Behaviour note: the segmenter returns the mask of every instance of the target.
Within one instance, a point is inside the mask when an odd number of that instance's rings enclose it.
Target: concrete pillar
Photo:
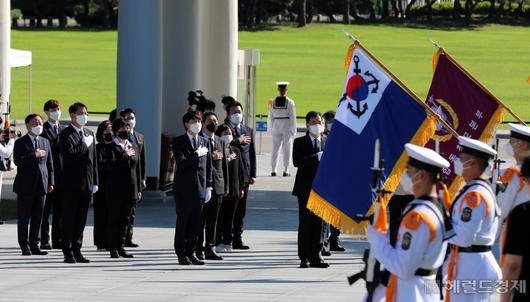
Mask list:
[[[117,86],[117,106],[118,110],[131,106],[137,113],[137,125],[135,129],[144,134],[147,153],[147,167],[148,189],[157,189],[160,165],[161,143],[162,96],[163,70],[163,44],[162,40],[163,0],[120,0],[118,32]]]
[[[200,63],[200,89],[202,89],[207,97],[217,102],[216,111],[221,119],[225,116],[222,104],[220,101],[223,96],[229,95],[235,97],[237,96],[238,31],[238,9],[237,0],[200,0],[200,52],[201,56]]]
[[[8,106],[10,98],[11,80],[11,72],[9,60],[11,45],[10,33],[11,27],[10,0],[0,0],[0,113],[4,113],[8,112]]]
[[[199,47],[199,36],[203,34],[199,29],[199,22],[201,22],[199,14],[199,0],[168,0],[164,2],[164,16],[163,20],[164,32],[163,36],[164,44],[164,51],[163,98],[162,127],[162,132],[167,135],[176,136],[184,133],[184,129],[182,123],[182,117],[188,108],[187,95],[190,90],[200,89],[199,80],[199,76],[200,72],[199,67],[200,60]]]

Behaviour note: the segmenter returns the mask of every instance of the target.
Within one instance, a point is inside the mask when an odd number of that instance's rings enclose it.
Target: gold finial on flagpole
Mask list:
[[[355,43],[359,41],[349,33],[347,31],[343,30],[341,31],[353,42],[351,43]]]

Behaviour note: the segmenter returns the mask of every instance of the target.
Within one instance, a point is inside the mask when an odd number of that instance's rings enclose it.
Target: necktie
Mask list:
[[[81,129],[79,132],[80,139],[83,140],[83,135],[84,137],[83,132]]]
[[[210,148],[212,150],[214,150],[214,145],[215,147],[214,142],[213,138],[209,138]]]
[[[197,143],[196,138],[192,138],[193,145],[193,149],[196,150],[197,148]]]
[[[315,152],[319,152],[320,151],[318,145],[317,139],[314,139],[314,148]]]
[[[37,138],[34,139],[34,145],[36,151],[39,147]]]
[[[58,134],[58,129],[57,125],[54,125],[53,127],[55,134]]]

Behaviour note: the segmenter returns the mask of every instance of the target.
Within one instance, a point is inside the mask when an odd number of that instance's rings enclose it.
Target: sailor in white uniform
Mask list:
[[[371,226],[368,227],[368,240],[371,245],[371,250],[375,258],[392,274],[386,286],[378,286],[372,301],[404,302],[415,301],[440,301],[440,292],[435,279],[438,268],[442,266],[447,246],[443,206],[439,200],[436,187],[442,169],[449,167],[449,162],[432,150],[406,143],[405,147],[409,156],[407,171],[401,178],[401,185],[405,191],[413,193],[415,199],[408,204],[398,230],[398,236],[395,246],[391,245],[385,233],[382,233]]]
[[[460,155],[454,162],[454,170],[456,174],[462,176],[466,182],[464,186],[451,204],[449,211],[454,232],[454,236],[449,239],[451,246],[451,253],[444,267],[444,276],[447,276],[446,291],[446,301],[456,302],[463,301],[490,301],[496,287],[497,282],[501,280],[502,274],[500,268],[491,251],[498,229],[500,210],[497,205],[495,195],[491,187],[491,183],[487,180],[486,170],[489,166],[489,161],[498,153],[485,143],[480,141],[464,137],[459,137],[459,145]]]
[[[272,99],[269,108],[269,123],[272,134],[273,142],[273,146],[271,162],[272,169],[271,176],[277,176],[277,168],[280,152],[280,148],[282,152],[284,168],[283,176],[290,176],[289,169],[291,163],[293,139],[297,132],[296,117],[295,102],[287,96],[287,87],[290,82],[277,82],[279,95],[274,99]]]

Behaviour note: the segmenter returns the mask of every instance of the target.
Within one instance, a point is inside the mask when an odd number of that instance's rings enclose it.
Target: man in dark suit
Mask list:
[[[61,215],[60,188],[60,181],[62,166],[60,157],[59,138],[59,133],[65,128],[59,124],[61,113],[60,104],[58,100],[50,99],[44,105],[44,111],[48,118],[48,121],[44,123],[42,137],[48,140],[51,146],[54,168],[54,172],[55,186],[53,191],[47,194],[44,209],[41,230],[41,249],[49,250],[53,247],[55,249],[61,249],[60,229]],[[51,239],[52,243],[50,246],[50,233],[49,216],[53,211]]]
[[[43,127],[43,122],[41,117],[36,114],[30,114],[25,119],[25,123],[28,133],[22,138],[15,142],[14,151],[14,161],[18,168],[16,176],[14,181],[13,190],[17,195],[18,237],[18,241],[23,255],[46,255],[48,252],[41,251],[39,247],[40,238],[39,238],[46,193],[53,191],[54,182],[53,161],[49,142],[45,139],[38,136],[42,133]],[[30,224],[29,241],[28,238],[28,222]]]
[[[203,115],[202,124],[202,131],[200,135],[208,141],[209,156],[211,157],[212,165],[213,190],[211,199],[203,207],[201,218],[201,226],[199,232],[196,250],[197,259],[218,260],[224,259],[215,253],[216,241],[216,231],[218,218],[221,204],[223,197],[228,195],[228,175],[227,146],[220,138],[215,135],[218,123],[216,114],[212,112],[208,112]]]
[[[311,190],[312,185],[326,141],[326,137],[321,134],[324,132],[324,122],[320,113],[313,111],[309,111],[306,116],[306,126],[308,130],[305,136],[301,137],[295,139],[293,145],[293,165],[298,168],[292,194],[298,197],[299,211],[298,248],[298,255],[301,261],[300,268],[308,268],[308,261],[310,267],[326,268],[330,265],[326,263],[322,260],[321,252],[323,247],[322,232],[323,220],[311,212],[307,208],[307,203]]]
[[[146,160],[144,139],[144,135],[134,129],[136,124],[136,114],[134,110],[130,108],[126,108],[120,112],[120,116],[129,124],[129,140],[133,145],[137,146],[139,159],[139,170],[140,175],[138,175],[141,182],[140,193],[146,186]],[[137,204],[135,201],[129,220],[125,242],[125,247],[138,247],[138,245],[132,241],[133,235],[133,230],[135,218],[135,212]]]
[[[92,131],[84,127],[88,120],[87,107],[81,103],[75,103],[69,107],[69,112],[72,123],[59,134],[59,143],[63,168],[61,180],[62,190],[62,246],[65,263],[87,263],[91,262],[82,255],[81,250],[88,209],[92,195],[98,190],[97,161],[94,135]]]
[[[256,180],[256,155],[255,150],[253,129],[243,124],[242,105],[230,96],[223,98],[227,115],[225,122],[233,131],[234,138],[231,144],[240,150],[243,164],[243,173],[245,184],[243,188],[244,194],[242,198],[238,200],[233,227],[233,238],[232,249],[249,249],[249,246],[243,243],[242,237],[248,192],[249,186],[254,184]]]
[[[178,257],[179,264],[184,265],[202,265],[205,263],[197,258],[194,254],[200,225],[201,213],[202,204],[210,200],[212,192],[211,158],[209,155],[208,140],[198,135],[202,127],[201,123],[202,117],[200,113],[196,111],[188,111],[183,117],[183,122],[186,133],[175,138],[172,144],[176,165],[173,191],[175,200],[177,217],[174,243],[175,251]]]

